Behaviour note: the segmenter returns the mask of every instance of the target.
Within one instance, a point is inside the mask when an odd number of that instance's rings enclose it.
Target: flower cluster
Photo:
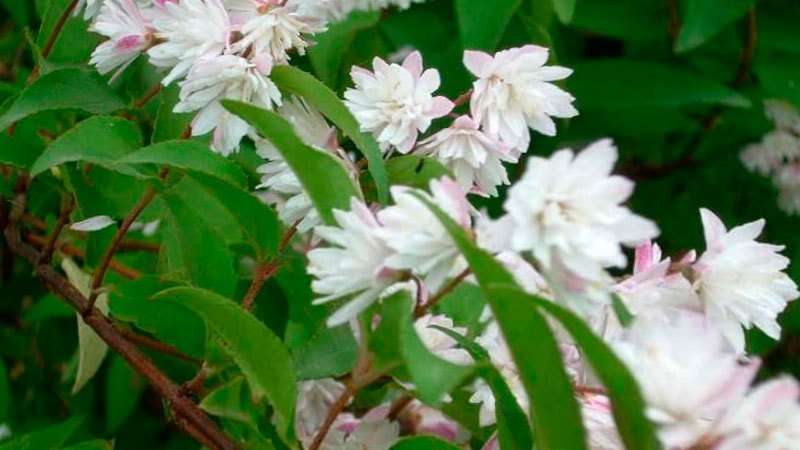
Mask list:
[[[765,104],[766,113],[775,125],[775,129],[766,134],[759,143],[755,143],[748,146],[741,152],[741,160],[748,169],[763,176],[769,176],[779,192],[778,206],[789,214],[800,214],[800,112],[793,106],[786,102],[778,100],[767,100]]]

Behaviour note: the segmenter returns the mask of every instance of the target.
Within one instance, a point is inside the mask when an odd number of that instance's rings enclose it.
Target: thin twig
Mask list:
[[[125,278],[133,280],[139,279],[142,276],[140,272],[116,260],[112,260],[109,266],[110,269]],[[55,250],[65,255],[75,257],[85,261],[86,257],[85,253],[82,249],[63,243],[61,244],[57,244]],[[39,248],[44,248],[48,238],[31,233],[26,233],[25,240],[29,243]]]
[[[667,9],[668,13],[668,20],[667,31],[671,40],[673,43],[677,40],[681,26],[681,22],[678,9],[677,0],[666,0]]]
[[[77,6],[79,0],[72,0],[65,10],[59,18],[43,47],[41,53],[42,60],[46,60],[50,55],[60,34],[68,20]],[[29,83],[38,78],[40,71],[40,66],[36,65],[32,71],[28,79],[28,83]]]
[[[740,61],[736,76],[732,86],[739,87],[749,78],[749,75],[755,53],[758,35],[757,20],[757,15],[754,7],[748,11],[747,18],[747,31],[744,44],[740,56]]]
[[[139,334],[131,330],[118,327],[119,331],[125,338],[141,347],[144,347],[157,352],[165,354],[198,366],[202,364],[203,360],[188,355],[169,345],[152,338]]]
[[[160,250],[160,245],[156,243],[152,243],[148,242],[129,239],[126,239],[120,243],[118,251],[140,251],[154,253],[158,253]]]
[[[266,281],[270,278],[277,272],[279,265],[278,260],[273,260],[266,263],[259,265],[256,270],[251,284],[241,304],[242,308],[248,311],[251,310],[255,300]]]
[[[471,274],[471,270],[468,268],[459,273],[456,277],[452,279],[424,304],[418,304],[413,315],[418,318],[423,316],[448,294],[452,292],[465,279]]]
[[[47,241],[41,254],[41,260],[38,264],[48,264],[50,262],[58,240],[64,227],[68,221],[69,217],[75,206],[75,199],[70,195],[69,200],[65,201],[63,205],[56,224],[53,231]]]
[[[313,440],[307,450],[319,450],[332,425],[341,412],[345,409],[352,398],[354,397],[358,390],[352,381],[350,381],[345,385],[345,389],[331,406],[322,424],[315,435]]]
[[[158,83],[150,88],[144,95],[141,99],[137,100],[134,104],[134,109],[139,109],[143,107],[148,103],[160,93],[163,87],[162,83]]]
[[[405,394],[395,400],[391,405],[389,411],[386,418],[390,421],[396,420],[399,416],[405,409],[415,398],[409,394]]]
[[[473,91],[474,90],[470,89],[469,90],[465,92],[460,95],[453,101],[454,107],[454,108],[459,106],[469,101],[472,95]]]

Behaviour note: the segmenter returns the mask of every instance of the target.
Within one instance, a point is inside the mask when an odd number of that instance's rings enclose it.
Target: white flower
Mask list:
[[[336,450],[388,450],[399,440],[399,424],[384,418],[373,420],[363,419],[351,434],[345,438],[343,446]]]
[[[625,448],[621,440],[613,417],[611,404],[608,398],[602,395],[589,394],[579,398],[582,414],[584,426],[588,435],[588,442],[590,450],[624,450]]]
[[[379,58],[373,60],[373,72],[355,66],[350,73],[356,86],[345,91],[345,102],[358,121],[362,131],[373,133],[384,150],[394,146],[401,153],[408,153],[417,141],[418,133],[428,129],[433,119],[444,116],[452,110],[454,104],[444,97],[433,97],[433,92],[440,87],[440,74],[435,68],[423,71],[422,58],[419,52],[414,52],[405,59],[402,65],[388,64]]]
[[[454,339],[438,329],[431,327],[436,326],[448,329],[462,335],[466,335],[466,328],[454,326],[452,319],[444,315],[434,315],[428,314],[414,321],[414,327],[421,340],[428,350],[435,355],[447,361],[461,365],[467,365],[471,363],[472,359],[467,351],[458,347],[457,343]]]
[[[721,442],[713,448],[720,450],[796,450],[800,441],[800,388],[796,380],[789,377],[783,377],[760,384],[738,404],[730,408],[715,430],[715,434],[722,438]]]
[[[649,318],[665,320],[677,310],[686,309],[699,310],[699,301],[690,282],[679,272],[671,271],[671,258],[661,259],[661,248],[657,245],[648,241],[636,247],[633,275],[620,282],[615,286],[615,290],[628,308],[635,316],[645,316]]]
[[[295,417],[295,425],[298,436],[307,445],[313,439],[314,435],[322,424],[331,406],[343,392],[345,388],[343,384],[331,378],[305,381],[298,383],[298,393]]]
[[[174,112],[188,112],[201,110],[192,122],[192,136],[199,136],[214,130],[213,145],[214,150],[226,156],[238,149],[240,141],[250,131],[250,126],[242,119],[224,109],[219,100],[230,99],[247,102],[270,110],[273,104],[281,105],[280,91],[268,77],[270,66],[260,66],[236,55],[222,55],[198,60],[188,75],[187,79],[181,82],[180,101],[174,108]]]
[[[79,15],[81,11],[84,11],[84,19],[87,20],[93,19],[99,12],[104,0],[79,0],[74,10],[76,15]]]
[[[308,253],[309,263],[308,272],[316,278],[312,283],[313,290],[324,296],[315,300],[314,304],[322,304],[347,296],[356,295],[328,319],[328,325],[332,327],[348,322],[376,301],[382,291],[397,279],[395,272],[387,268],[386,261],[391,254],[391,250],[378,235],[381,226],[371,211],[360,201],[352,199],[350,212],[337,210],[333,211],[339,227],[321,226],[315,227],[315,232],[320,238],[335,246],[314,249]]]
[[[325,30],[322,26],[311,19],[298,14],[295,8],[288,5],[284,6],[276,6],[269,1],[259,0],[251,0],[255,14],[241,26],[242,39],[232,46],[234,51],[244,52],[251,48],[253,53],[257,55],[267,54],[275,64],[284,64],[289,62],[288,50],[294,49],[301,55],[305,54],[305,49],[309,46],[309,42],[305,40],[303,35],[316,33]]]
[[[401,422],[405,419],[410,422],[410,426],[414,435],[433,435],[452,443],[463,443],[469,439],[469,433],[457,422],[448,417],[438,410],[421,403],[417,400],[415,400],[404,409],[401,418]]]
[[[773,121],[778,129],[792,131],[797,134],[800,134],[800,112],[790,103],[785,101],[774,99],[764,101],[766,115]]]
[[[640,318],[635,321],[622,340],[617,341],[614,346],[618,354],[628,365],[641,386],[648,407],[647,414],[660,428],[660,436],[666,448],[685,448],[695,442],[711,428],[720,415],[743,396],[758,368],[758,361],[743,366],[739,361],[738,355],[731,350],[723,336],[700,316],[688,313],[669,324],[650,321]]]
[[[186,75],[197,59],[203,57],[220,55],[227,47],[231,27],[228,14],[221,0],[180,0],[180,2],[166,2],[154,9],[158,12],[153,20],[153,25],[156,30],[156,36],[161,42],[153,47],[148,52],[152,64],[158,67],[172,68],[162,82],[165,86]]]
[[[100,215],[91,217],[79,222],[74,223],[70,225],[70,229],[74,231],[89,232],[98,231],[106,228],[116,223],[114,219],[106,215]]]
[[[474,84],[471,99],[471,114],[490,133],[499,135],[502,140],[519,152],[526,152],[530,141],[529,127],[545,135],[552,136],[556,134],[556,127],[551,117],[566,118],[579,114],[572,105],[574,98],[569,94],[550,82],[569,77],[573,70],[557,66],[544,66],[549,57],[549,50],[535,45],[527,45],[522,47],[501,51],[492,56],[483,52],[473,51],[466,51],[464,55],[464,63],[468,70],[479,79]]]
[[[497,185],[508,185],[509,181],[503,161],[516,162],[509,149],[495,137],[480,130],[478,124],[466,115],[458,118],[451,127],[442,130],[420,144],[420,152],[432,154],[453,172],[456,180],[463,189],[483,195],[497,196]]]
[[[775,171],[773,178],[773,182],[780,192],[779,196],[778,205],[781,209],[789,214],[800,215],[800,161],[784,165]]]
[[[430,186],[431,195],[419,190],[403,186],[393,186],[391,192],[395,204],[384,209],[377,214],[383,227],[378,230],[378,234],[394,252],[386,260],[386,266],[400,270],[411,270],[424,277],[428,289],[434,293],[452,272],[459,257],[460,253],[450,235],[439,220],[428,207],[418,196],[422,196],[440,208],[462,227],[468,229],[470,225],[469,205],[461,188],[453,181],[447,178],[431,181]]]
[[[280,218],[285,224],[290,225],[299,220],[298,230],[304,233],[320,223],[320,218],[299,180],[278,151],[268,139],[255,139],[258,154],[268,162],[258,168],[258,172],[263,175],[257,188],[268,189],[267,199],[268,203],[275,204]],[[291,123],[298,136],[305,143],[323,151],[335,146],[336,130],[329,125],[321,114],[296,97],[292,97],[276,111]]]
[[[761,233],[765,224],[763,219],[736,227],[728,231],[718,217],[708,210],[700,209],[707,249],[694,266],[697,275],[695,285],[708,317],[712,322],[719,326],[737,351],[744,352],[744,334],[742,326],[749,328],[754,325],[774,339],[779,339],[781,329],[776,319],[778,315],[786,307],[787,302],[795,299],[800,295],[794,282],[783,272],[789,264],[789,259],[779,254],[783,247],[759,242],[755,240]]]
[[[109,38],[95,49],[89,62],[96,66],[99,73],[105,74],[117,69],[115,77],[131,64],[135,59],[151,45],[153,36],[151,26],[145,18],[136,3],[132,0],[107,0],[103,5],[97,18],[89,29]]]
[[[589,146],[577,156],[570,150],[560,150],[549,158],[531,157],[524,175],[510,190],[504,206],[511,220],[502,222],[509,229],[510,245],[515,251],[531,251],[545,268],[557,266],[559,262],[570,272],[588,280],[599,280],[605,277],[604,267],[625,267],[626,259],[619,244],[634,245],[654,237],[659,231],[654,223],[635,214],[622,204],[632,193],[633,183],[625,178],[609,175],[617,158],[617,150],[609,140],[601,140]]]

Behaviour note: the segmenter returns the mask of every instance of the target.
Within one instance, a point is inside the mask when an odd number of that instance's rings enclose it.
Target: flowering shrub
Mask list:
[[[790,259],[800,249],[793,216],[800,210],[800,122],[795,22],[800,9],[781,0],[719,5],[706,1],[495,0],[40,0],[7,0],[0,91],[3,292],[0,374],[0,449],[121,449],[162,448],[356,450],[532,450],[796,450],[800,444],[800,389],[798,291]]]

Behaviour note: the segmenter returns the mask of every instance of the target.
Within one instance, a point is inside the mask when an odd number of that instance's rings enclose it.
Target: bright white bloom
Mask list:
[[[721,220],[709,210],[701,209],[701,213],[707,249],[694,266],[696,273],[695,285],[709,320],[720,328],[737,351],[743,352],[745,343],[743,327],[749,328],[754,325],[774,339],[779,339],[781,329],[776,319],[779,313],[785,309],[787,302],[795,299],[800,295],[795,284],[783,271],[788,267],[789,259],[779,254],[783,247],[759,242],[755,240],[761,233],[765,224],[763,219],[727,230]]]
[[[325,30],[320,24],[310,18],[298,14],[295,8],[288,5],[284,6],[276,6],[272,0],[250,0],[254,14],[241,27],[242,39],[233,45],[234,51],[245,52],[249,49],[256,55],[268,55],[275,64],[284,64],[289,62],[288,50],[294,49],[301,55],[305,54],[305,50],[310,43],[304,39],[304,34],[312,34]]]
[[[268,139],[256,139],[257,153],[268,162],[258,168],[258,172],[263,175],[258,188],[268,189],[267,199],[270,204],[275,204],[280,218],[285,224],[290,225],[299,220],[298,230],[304,233],[320,223],[319,215],[299,180],[278,151]],[[335,148],[336,130],[330,126],[318,111],[310,107],[302,100],[293,97],[278,108],[277,112],[291,123],[298,136],[305,143],[323,151]]]
[[[714,449],[720,450],[796,450],[800,444],[800,388],[796,380],[788,377],[783,377],[760,384],[738,404],[731,408],[715,430],[715,434],[722,437],[721,442]]]
[[[89,29],[109,38],[95,49],[89,62],[96,66],[99,73],[104,74],[117,70],[115,77],[131,64],[134,60],[152,44],[152,28],[141,12],[137,4],[132,0],[107,0],[103,5],[97,18]]]
[[[660,428],[660,434],[665,448],[685,448],[695,442],[709,430],[720,416],[744,395],[758,368],[757,361],[744,366],[740,363],[737,354],[731,351],[724,337],[706,323],[702,317],[687,313],[670,325],[659,322],[653,323],[641,318],[636,320],[623,339],[615,343],[615,350],[627,364],[639,382],[648,406],[647,414]]]
[[[371,420],[364,418],[359,424],[344,440],[344,445],[336,450],[389,450],[399,439],[399,423],[390,421],[385,418]]]
[[[472,191],[480,195],[497,196],[497,185],[508,185],[509,181],[506,170],[502,162],[516,162],[509,149],[495,137],[480,130],[478,123],[466,115],[458,118],[451,127],[444,129],[420,144],[419,151],[433,155],[453,172],[456,180],[465,191]]]
[[[305,381],[298,383],[298,393],[295,417],[295,425],[298,437],[308,445],[324,421],[331,406],[342,393],[345,388],[343,384],[331,378]]]
[[[657,245],[648,241],[636,247],[633,275],[618,283],[615,288],[628,309],[635,315],[656,319],[666,319],[677,310],[684,309],[692,309],[699,310],[699,301],[690,282],[679,272],[671,270],[671,258],[661,259],[661,248]]]
[[[462,335],[466,335],[466,329],[462,327],[456,327],[451,318],[444,315],[434,315],[428,314],[414,321],[414,327],[424,345],[435,355],[454,364],[467,365],[471,363],[472,359],[468,352],[458,347],[457,343],[454,339],[438,329],[431,327],[436,326],[448,329]]]
[[[181,82],[180,101],[174,108],[174,112],[183,112],[200,111],[192,122],[192,136],[199,136],[214,130],[212,146],[214,150],[226,156],[237,150],[241,139],[250,131],[250,126],[242,119],[226,110],[219,102],[224,99],[240,100],[263,108],[272,109],[273,104],[281,105],[281,95],[274,83],[268,78],[270,67],[259,66],[234,54],[199,59],[189,73],[187,79]]]
[[[89,232],[98,231],[106,228],[116,223],[114,219],[106,215],[101,215],[99,216],[94,216],[70,225],[70,229],[74,231]]]
[[[177,2],[166,1],[155,9],[159,12],[153,20],[157,38],[162,42],[147,51],[152,64],[158,67],[172,68],[162,82],[165,86],[186,75],[198,58],[219,55],[225,50],[228,44],[231,27],[227,11],[221,0],[181,0]]]
[[[466,51],[464,55],[464,63],[468,70],[479,79],[474,84],[471,99],[471,114],[489,132],[497,135],[511,147],[520,152],[526,152],[530,141],[529,127],[545,135],[552,136],[556,134],[556,127],[551,117],[566,118],[576,116],[579,112],[571,105],[575,98],[550,82],[567,78],[572,73],[572,69],[556,66],[544,66],[549,57],[549,50],[535,45],[527,45],[522,47],[501,51],[493,56],[480,51]]]
[[[448,178],[430,181],[430,195],[420,190],[402,186],[392,186],[391,191],[395,204],[384,209],[377,214],[383,227],[376,232],[394,252],[386,260],[386,266],[400,270],[411,270],[423,277],[429,290],[435,292],[452,272],[459,257],[460,253],[450,235],[439,220],[422,200],[418,196],[426,198],[445,212],[459,225],[465,229],[469,229],[471,221],[469,211],[469,206],[464,193],[456,183]]]
[[[579,400],[581,408],[584,426],[587,431],[590,450],[622,450],[626,448],[621,441],[614,419],[610,401],[606,396],[600,395],[590,394],[582,396]]]
[[[354,318],[377,300],[381,292],[397,279],[396,273],[387,267],[386,261],[393,252],[378,236],[381,226],[371,211],[360,201],[352,199],[350,212],[337,210],[333,211],[339,227],[319,226],[315,228],[315,234],[333,246],[314,249],[308,253],[309,263],[308,272],[316,278],[312,284],[313,290],[324,296],[315,300],[315,304],[325,303],[348,296],[356,295],[327,320],[330,327],[345,323]]]
[[[624,177],[610,175],[617,158],[617,150],[609,140],[601,140],[591,145],[577,156],[569,149],[558,151],[549,158],[531,157],[524,175],[510,190],[504,206],[511,220],[502,223],[510,229],[510,246],[517,251],[531,251],[543,266],[548,268],[557,266],[559,262],[570,272],[588,279],[599,279],[604,276],[603,267],[625,267],[626,259],[619,245],[635,245],[654,237],[659,231],[654,223],[635,214],[622,204],[632,193],[633,183]]]
[[[402,65],[388,63],[377,57],[373,60],[373,72],[355,66],[350,73],[356,86],[345,91],[345,102],[358,121],[362,131],[373,133],[384,150],[394,147],[401,153],[408,153],[416,143],[419,132],[425,132],[429,127],[433,119],[444,116],[452,110],[454,104],[444,97],[433,97],[432,93],[440,87],[440,74],[435,68],[423,71],[422,58],[419,52],[414,52],[405,59]]]

